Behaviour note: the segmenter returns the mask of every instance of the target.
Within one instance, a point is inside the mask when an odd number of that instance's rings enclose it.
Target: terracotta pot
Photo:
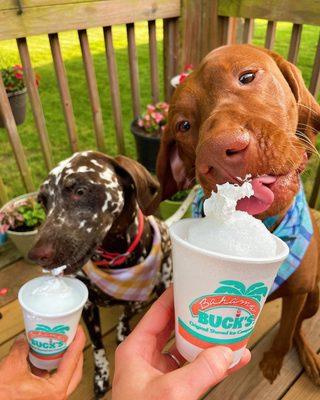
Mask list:
[[[26,101],[27,99],[26,88],[25,88],[20,91],[15,92],[13,93],[9,93],[7,94],[9,101],[13,114],[16,124],[18,125],[22,124],[25,120],[26,112]],[[1,117],[0,118],[0,127],[4,127],[4,123]]]

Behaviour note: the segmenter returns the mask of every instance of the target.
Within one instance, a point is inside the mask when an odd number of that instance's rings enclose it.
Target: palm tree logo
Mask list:
[[[66,332],[70,330],[69,326],[63,325],[58,325],[52,328],[46,325],[42,324],[37,324],[35,330],[35,331],[48,332],[46,333],[60,334],[64,335]]]
[[[242,282],[234,280],[224,280],[219,282],[223,286],[221,286],[214,291],[214,294],[226,294],[237,295],[253,299],[260,303],[263,298],[267,295],[268,291],[268,287],[262,282],[258,282],[251,285],[247,288]]]

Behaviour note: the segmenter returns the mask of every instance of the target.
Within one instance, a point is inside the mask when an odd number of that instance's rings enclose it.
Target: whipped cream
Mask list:
[[[211,217],[221,219],[225,219],[231,216],[236,211],[236,207],[238,200],[247,197],[251,197],[254,193],[251,183],[246,180],[241,186],[228,183],[221,185],[217,185],[217,191],[216,193],[212,191],[211,197],[204,201],[204,212],[206,217]]]
[[[204,205],[204,209],[205,217],[196,221],[189,229],[187,240],[192,244],[203,249],[227,255],[249,258],[269,258],[276,255],[276,242],[273,236],[263,224],[263,223],[246,212],[236,210],[238,200],[252,196],[253,192],[252,186],[249,181],[244,181],[242,185],[235,185],[228,183],[221,185],[217,185],[217,192],[212,192],[211,197],[205,200]]]

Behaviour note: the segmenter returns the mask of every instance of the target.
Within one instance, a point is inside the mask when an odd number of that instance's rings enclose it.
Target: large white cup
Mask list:
[[[45,277],[38,277],[24,284],[19,291],[18,298],[23,311],[24,320],[26,333],[30,348],[29,357],[31,363],[38,368],[50,371],[57,368],[63,354],[73,340],[81,315],[83,307],[88,298],[88,291],[86,286],[78,279],[65,277],[62,278],[80,294],[79,299],[79,303],[73,308],[54,315],[43,312],[34,311],[26,301],[25,294],[34,288],[34,284],[37,279],[41,283]]]
[[[288,256],[289,250],[287,245],[274,235],[277,245],[276,256],[268,258],[244,258],[233,256],[229,256],[201,249],[192,245],[186,241],[189,227],[196,223],[196,219],[184,219],[172,225],[170,231],[173,249],[173,271],[176,345],[178,350],[186,360],[191,361],[203,350],[209,347],[220,345],[229,346],[234,352],[232,367],[237,364],[242,356],[249,338],[253,331],[254,327],[282,261]]]

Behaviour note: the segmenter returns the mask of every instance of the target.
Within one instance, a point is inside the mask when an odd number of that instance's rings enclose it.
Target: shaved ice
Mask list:
[[[212,196],[204,201],[204,209],[205,217],[190,226],[187,239],[189,243],[203,249],[231,256],[250,258],[264,258],[275,257],[277,250],[277,244],[275,239],[262,222],[245,212],[236,210],[237,201],[245,197],[249,197],[253,195],[253,191],[251,183],[247,181],[240,186],[227,183],[221,185],[217,185],[217,192],[212,192]]]
[[[36,278],[30,281],[25,286],[28,288],[23,291],[22,299],[25,304],[36,313],[51,315],[68,312],[75,308],[81,301],[83,297],[83,293],[78,288],[78,284],[77,280],[70,278],[50,276],[45,276]]]

